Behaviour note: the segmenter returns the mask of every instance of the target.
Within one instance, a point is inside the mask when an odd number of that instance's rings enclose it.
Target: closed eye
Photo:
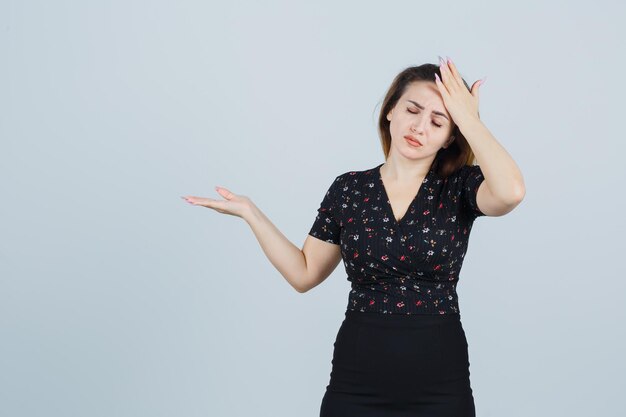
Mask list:
[[[416,114],[420,113],[417,111],[411,111],[408,107],[407,110],[409,113]],[[443,127],[442,126],[442,125],[437,124],[433,122],[432,123],[432,124],[439,128]]]

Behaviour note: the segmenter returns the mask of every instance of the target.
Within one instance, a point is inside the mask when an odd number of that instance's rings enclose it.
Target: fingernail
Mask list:
[[[446,55],[447,61],[449,64],[453,64],[452,60],[448,57]]]
[[[482,86],[484,84],[487,77],[485,76],[484,78],[479,81],[480,82],[479,86]]]

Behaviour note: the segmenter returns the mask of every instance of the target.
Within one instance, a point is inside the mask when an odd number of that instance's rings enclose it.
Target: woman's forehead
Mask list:
[[[447,114],[443,100],[438,88],[434,83],[424,82],[412,83],[405,91],[400,100],[401,104],[410,104],[419,103],[420,106],[431,108],[435,111]],[[427,84],[433,84],[431,86]]]
[[[408,96],[412,96],[423,100],[427,99],[434,100],[434,102],[438,102],[443,103],[442,97],[437,86],[434,82],[422,81],[414,82],[408,85],[404,93],[404,97]]]

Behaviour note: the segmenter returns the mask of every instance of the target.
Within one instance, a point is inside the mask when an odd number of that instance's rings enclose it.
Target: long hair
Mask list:
[[[385,158],[387,160],[391,145],[390,123],[387,119],[386,116],[393,108],[411,83],[417,81],[430,81],[435,83],[435,73],[441,78],[441,73],[438,65],[427,63],[422,65],[406,68],[395,77],[385,96],[380,112],[378,124],[378,130]],[[445,148],[441,148],[438,152],[433,162],[432,167],[437,174],[445,178],[450,174],[465,165],[473,165],[475,161],[475,157],[466,139],[462,134],[457,125],[453,122],[454,126],[451,135],[456,136],[453,142]],[[463,83],[470,92],[471,90],[466,81],[462,79]]]

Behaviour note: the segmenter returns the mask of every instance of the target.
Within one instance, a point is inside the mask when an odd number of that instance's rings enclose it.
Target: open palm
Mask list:
[[[202,197],[192,196],[182,196],[182,198],[193,205],[201,206],[213,209],[220,213],[242,217],[249,209],[251,205],[251,201],[247,196],[237,195],[225,188],[221,187],[216,187],[216,192],[226,200],[220,200]]]

